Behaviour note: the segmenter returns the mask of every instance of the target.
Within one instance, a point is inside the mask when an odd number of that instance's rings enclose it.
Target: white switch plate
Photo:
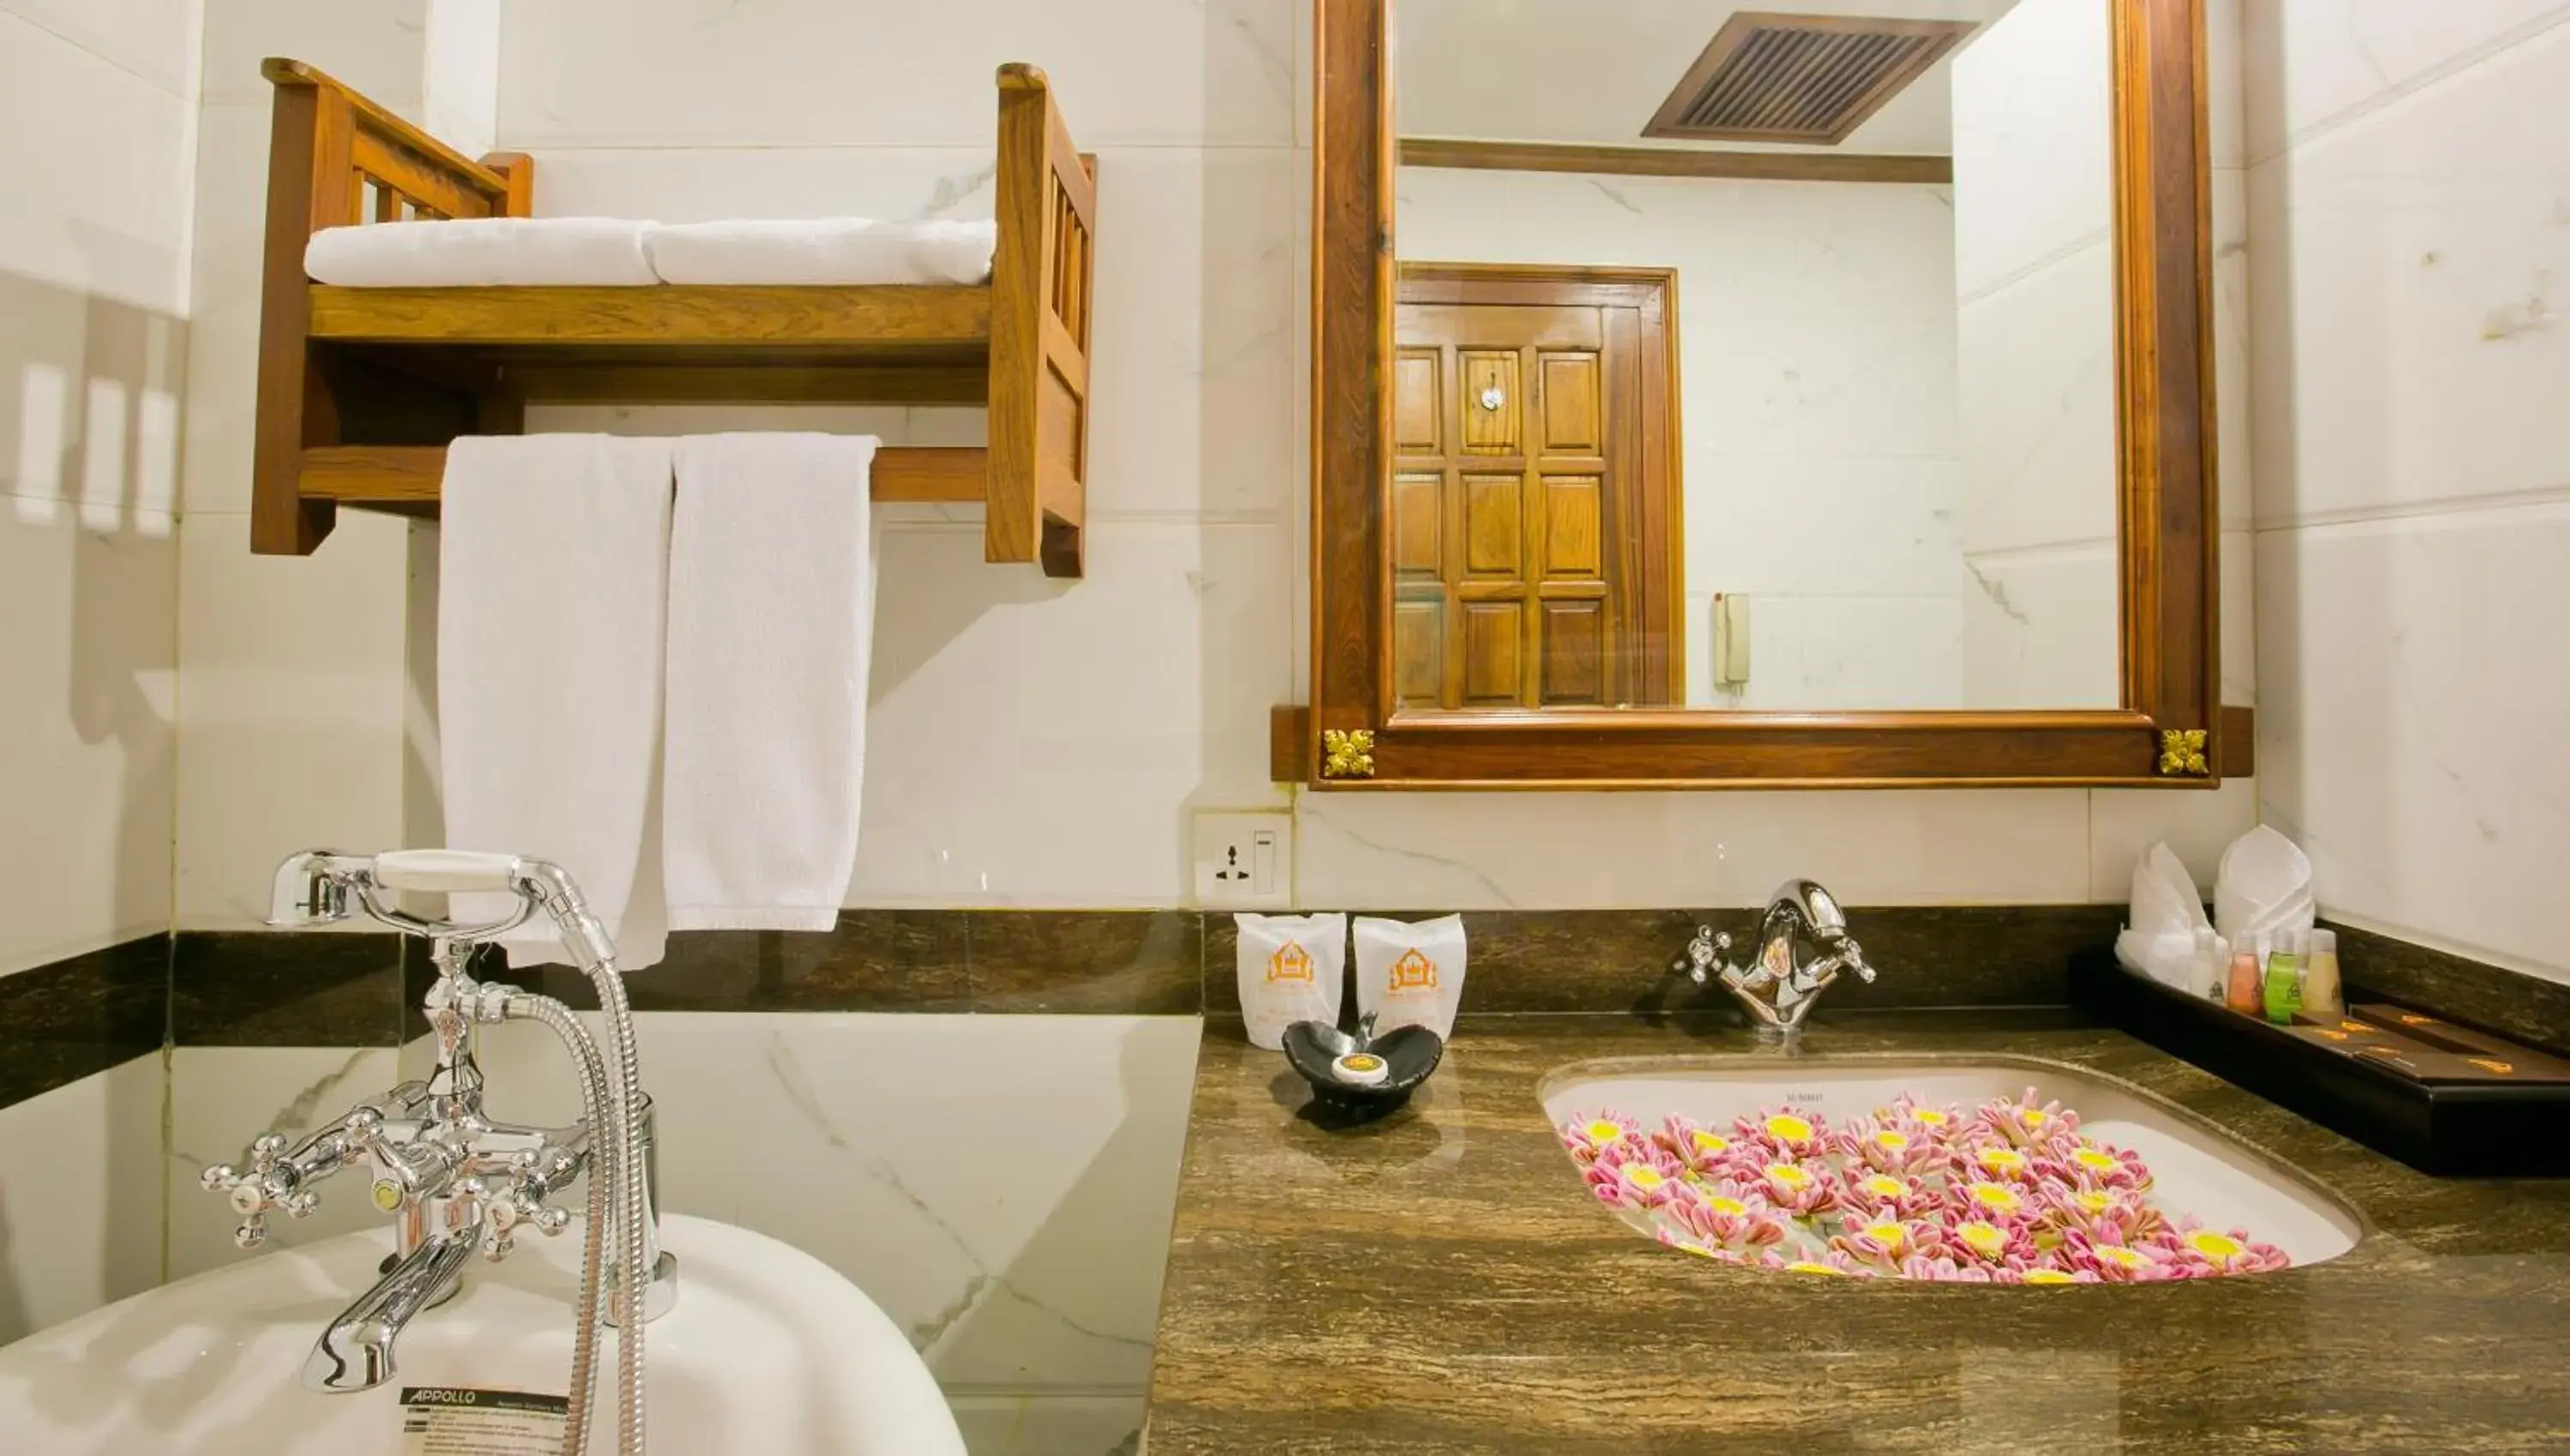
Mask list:
[[[1196,906],[1202,909],[1262,910],[1291,909],[1293,890],[1293,818],[1287,810],[1262,811],[1195,811],[1192,820],[1192,854]]]

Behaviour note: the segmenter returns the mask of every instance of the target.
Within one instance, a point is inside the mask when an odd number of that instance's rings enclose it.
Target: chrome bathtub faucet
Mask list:
[[[572,1215],[550,1201],[615,1156],[601,1151],[602,1068],[583,1065],[588,1115],[566,1127],[522,1126],[488,1117],[476,1047],[478,1027],[510,1020],[543,1020],[571,1042],[586,1036],[568,1006],[511,985],[478,981],[467,968],[474,949],[543,910],[564,921],[568,941],[578,939],[586,908],[559,872],[538,862],[422,851],[361,858],[314,852],[290,857],[277,871],[269,923],[280,928],[306,928],[364,915],[429,939],[437,977],[423,1001],[435,1041],[435,1068],[428,1080],[408,1080],[295,1142],[272,1132],[253,1141],[242,1166],[216,1165],[203,1171],[202,1187],[224,1198],[241,1220],[233,1241],[245,1251],[265,1244],[269,1213],[305,1218],[317,1208],[320,1184],[354,1167],[371,1169],[371,1203],[396,1223],[399,1247],[382,1263],[380,1279],[325,1328],[304,1368],[304,1384],[319,1391],[370,1389],[392,1377],[394,1343],[413,1317],[455,1294],[472,1254],[496,1262],[509,1256],[520,1233],[561,1234]],[[658,1249],[648,1097],[632,1118],[642,1152],[639,1229],[628,1223],[593,1189],[592,1213],[607,1211],[616,1239],[636,1238],[647,1277],[643,1318],[663,1312],[673,1296],[674,1260]],[[389,896],[403,889],[513,892],[513,905],[499,918],[477,923],[422,918],[394,908]],[[608,1318],[624,1323],[627,1313],[620,1289]]]
[[[1747,1011],[1762,1039],[1791,1044],[1798,1040],[1804,1018],[1842,971],[1853,971],[1868,983],[1876,980],[1876,971],[1864,958],[1860,943],[1848,933],[1844,912],[1832,895],[1816,882],[1798,879],[1785,883],[1772,897],[1759,922],[1757,951],[1752,959],[1736,964],[1725,959],[1733,937],[1702,924],[1671,972],[1701,986],[1716,974]],[[1814,953],[1804,959],[1806,944]]]

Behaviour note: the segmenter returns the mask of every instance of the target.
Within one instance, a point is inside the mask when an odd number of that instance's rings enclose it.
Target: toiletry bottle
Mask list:
[[[2317,1018],[2340,1019],[2346,1015],[2343,993],[2336,931],[2323,928],[2311,932],[2306,960],[2303,999],[2306,1011]]]
[[[2258,958],[2255,951],[2244,949],[2236,953],[2231,961],[2225,1004],[2233,1011],[2255,1016],[2264,1012]]]
[[[2302,937],[2299,932],[2286,932],[2280,945],[2269,954],[2264,974],[2264,1009],[2268,1020],[2279,1025],[2291,1025],[2304,1004]]]
[[[2195,930],[2193,955],[2188,967],[2187,990],[2196,996],[2219,1000],[2223,993],[2227,961],[2221,956],[2219,937],[2215,930],[2207,926]]]

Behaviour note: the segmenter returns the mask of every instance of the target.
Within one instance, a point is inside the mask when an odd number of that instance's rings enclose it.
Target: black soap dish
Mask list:
[[[1407,1024],[1376,1037],[1372,1017],[1367,1015],[1353,1033],[1314,1019],[1292,1023],[1283,1034],[1283,1051],[1296,1072],[1310,1084],[1321,1107],[1350,1123],[1380,1116],[1399,1108],[1435,1070],[1445,1049],[1443,1039],[1427,1027]]]

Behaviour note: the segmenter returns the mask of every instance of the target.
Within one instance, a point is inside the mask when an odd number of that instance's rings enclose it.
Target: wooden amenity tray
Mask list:
[[[262,68],[274,87],[251,525],[254,552],[308,555],[331,531],[338,506],[434,515],[447,443],[460,434],[520,434],[527,401],[986,404],[988,448],[888,448],[877,455],[871,484],[876,501],[985,502],[987,560],[1040,563],[1049,576],[1081,574],[1094,189],[1092,161],[1077,154],[1040,70],[1016,63],[1000,69],[996,260],[988,285],[346,288],[310,283],[302,267],[308,237],[322,227],[428,218],[532,215],[534,160],[516,153],[470,161],[316,69],[276,58]]]

